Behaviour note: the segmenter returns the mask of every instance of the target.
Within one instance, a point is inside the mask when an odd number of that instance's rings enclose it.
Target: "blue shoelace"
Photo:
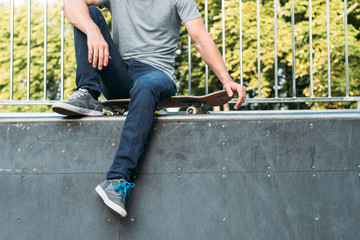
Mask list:
[[[128,197],[130,194],[131,189],[136,187],[134,183],[130,183],[126,181],[124,183],[116,182],[120,185],[115,186],[114,190],[117,191],[119,191],[119,193],[122,197],[125,201],[127,196]]]

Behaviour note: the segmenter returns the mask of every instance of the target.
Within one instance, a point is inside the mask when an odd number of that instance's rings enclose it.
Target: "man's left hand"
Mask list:
[[[237,83],[233,81],[225,84],[224,85],[224,89],[226,90],[229,97],[233,97],[235,91],[235,94],[236,92],[238,96],[238,100],[234,107],[234,109],[238,109],[245,101],[246,91],[246,87]]]

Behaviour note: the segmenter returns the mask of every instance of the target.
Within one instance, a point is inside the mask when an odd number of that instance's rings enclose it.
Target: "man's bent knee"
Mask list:
[[[141,78],[137,80],[136,81],[131,91],[132,93],[137,94],[147,94],[158,95],[160,94],[160,90],[156,82],[150,80],[150,79],[145,78]]]
[[[141,78],[143,79],[138,79],[135,83],[131,91],[131,95],[134,96],[143,96],[155,98],[157,102],[158,101],[176,94],[176,89],[173,82],[171,80],[167,81],[159,81],[159,79],[155,80],[152,81],[152,79],[146,78]]]
[[[90,6],[88,7],[90,15],[90,16],[96,23],[96,20],[101,19],[103,19],[104,18],[102,13],[101,13],[100,9],[94,6]]]

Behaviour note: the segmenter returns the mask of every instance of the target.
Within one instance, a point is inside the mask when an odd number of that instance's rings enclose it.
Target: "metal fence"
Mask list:
[[[10,79],[9,83],[10,89],[9,95],[10,95],[9,99],[7,100],[0,99],[0,105],[51,105],[56,101],[47,100],[47,83],[46,79],[47,73],[47,50],[48,14],[48,0],[44,0],[44,55],[44,75],[43,96],[43,100],[30,100],[30,83],[31,79],[30,75],[31,49],[31,14],[32,16],[31,9],[32,0],[27,0],[27,10],[28,8],[27,17],[27,60],[26,95],[26,100],[13,100],[14,66],[14,18],[15,0],[10,0],[10,42]],[[64,14],[61,10],[61,68],[60,95],[60,100],[64,100]],[[62,5],[65,0],[61,0]]]
[[[275,96],[270,98],[263,98],[261,95],[261,71],[260,22],[260,1],[256,0],[257,10],[256,9],[257,21],[257,62],[258,82],[258,98],[247,98],[246,103],[273,103],[296,102],[360,102],[360,96],[350,96],[349,84],[348,29],[348,22],[347,17],[348,13],[347,0],[344,0],[345,48],[345,74],[344,78],[346,89],[346,94],[342,96],[333,97],[331,90],[331,74],[330,51],[327,51],[327,66],[328,78],[328,97],[314,97],[313,78],[313,51],[310,46],[310,97],[300,97],[296,96],[296,89],[297,85],[296,81],[295,72],[296,67],[295,60],[295,21],[294,0],[291,0],[291,22],[292,56],[292,97],[280,97],[278,89],[279,83],[278,74],[279,76],[278,59],[278,28],[277,24],[278,18],[277,7],[278,1],[274,0],[274,84]],[[47,60],[48,2],[50,0],[43,0],[44,4],[44,73],[43,100],[30,100],[30,73],[31,49],[30,45],[31,39],[31,0],[27,0],[28,7],[27,20],[27,71],[26,86],[27,88],[25,100],[13,100],[13,87],[14,81],[13,77],[14,65],[14,0],[10,0],[11,2],[9,11],[11,16],[10,25],[10,80],[9,84],[10,88],[9,99],[0,99],[0,105],[49,105],[55,102],[54,100],[47,100],[47,86],[46,82]],[[61,68],[60,93],[59,100],[64,100],[64,15],[62,11],[61,16]],[[224,13],[222,19],[222,55],[225,62],[226,40],[225,28],[226,16],[225,0],[221,0],[222,12]],[[191,40],[188,36],[188,89],[189,95],[191,95],[192,72],[191,65],[192,58],[191,49]],[[243,35],[239,34],[240,50],[240,78],[238,81],[242,84],[244,83],[243,74]],[[327,49],[330,49],[330,37],[329,0],[326,0]],[[312,33],[312,0],[309,0],[309,43],[312,47],[313,34]],[[239,32],[243,34],[243,17],[242,0],[239,0]],[[208,19],[209,5],[208,0],[205,0],[205,8],[204,21],[207,29],[208,27]],[[209,74],[209,69],[207,65],[205,68],[206,78],[205,93],[208,94]],[[234,98],[232,102],[237,101]],[[61,4],[65,1],[61,0]]]

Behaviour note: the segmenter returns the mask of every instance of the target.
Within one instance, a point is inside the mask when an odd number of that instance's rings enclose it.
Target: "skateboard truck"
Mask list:
[[[104,115],[112,116],[119,115],[124,115],[125,112],[129,110],[126,108],[119,108],[113,107],[115,108],[107,107],[104,109],[106,110]]]

